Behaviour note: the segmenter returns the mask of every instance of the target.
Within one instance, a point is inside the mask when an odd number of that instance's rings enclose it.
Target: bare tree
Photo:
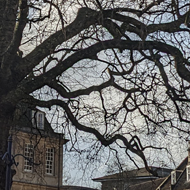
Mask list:
[[[76,131],[83,131],[99,140],[94,144],[94,149],[98,151],[95,144],[99,142],[101,146],[109,146],[113,144],[125,150],[129,158],[132,152],[143,160],[145,167],[149,170],[145,154],[146,149],[151,148],[161,149],[162,147],[144,143],[142,136],[147,135],[155,135],[160,132],[163,136],[173,132],[186,139],[189,134],[189,121],[190,103],[189,94],[190,89],[189,52],[190,16],[190,5],[188,1],[168,0],[136,1],[132,0],[118,1],[96,0],[61,1],[47,0],[40,1],[30,0],[0,0],[0,95],[0,125],[1,129],[0,150],[4,154],[7,146],[6,140],[8,136],[10,127],[14,127],[14,112],[17,106],[23,102],[35,107],[37,106],[57,111],[58,120],[66,130],[73,126]],[[0,160],[0,175],[5,176],[5,164]],[[4,181],[1,177],[1,189],[4,189]]]

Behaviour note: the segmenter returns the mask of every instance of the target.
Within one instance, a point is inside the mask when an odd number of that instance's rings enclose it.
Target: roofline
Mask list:
[[[91,180],[98,182],[105,181],[114,181],[112,180],[117,181],[121,181],[125,179],[135,179],[133,180],[142,179],[157,179],[160,177],[152,176],[137,176],[135,177],[120,178],[109,178],[103,179],[95,178]]]
[[[122,181],[122,179],[120,178],[115,178],[103,179],[93,178],[95,179],[91,179],[96,182],[110,181]]]
[[[153,183],[155,182],[153,181],[148,181],[140,183],[141,185],[152,182]],[[132,187],[133,189],[135,186],[139,186],[139,184],[133,184],[135,185],[131,185],[130,188]],[[162,178],[158,178],[155,180],[165,180],[166,177]],[[158,186],[159,188],[159,183],[157,188],[156,186],[156,190],[157,190]]]
[[[34,128],[29,128],[31,129],[30,131],[22,130],[22,128],[16,126],[16,127],[10,130],[9,133],[14,135],[14,132],[21,133],[29,134],[33,134],[39,136],[43,138],[48,138],[55,139],[60,140],[58,139],[62,140],[63,144],[67,144],[65,143],[69,142],[69,139],[65,139],[64,136],[64,134],[60,133],[53,132],[50,136],[46,131]],[[43,132],[40,134],[37,132],[39,131]]]
[[[122,175],[122,173],[127,172],[131,172],[135,171],[134,172],[142,169],[146,169],[145,167],[141,167],[143,168],[136,169],[125,171],[119,173],[115,173],[110,175],[106,175],[101,177],[92,179],[94,181],[98,181],[96,182],[101,181],[107,181],[114,180],[118,180],[118,178],[122,179],[120,178],[122,177],[115,177],[115,175]],[[150,168],[162,169],[170,171],[170,172],[173,171],[172,169],[159,167],[153,166],[147,166]],[[130,179],[140,177],[146,177],[146,176],[128,176],[127,178],[129,179],[130,177]],[[150,174],[149,176],[148,174],[147,177],[154,178],[156,176],[154,176]],[[165,177],[163,176],[157,176],[160,178]],[[114,176],[112,177],[108,178],[110,177],[108,176]]]

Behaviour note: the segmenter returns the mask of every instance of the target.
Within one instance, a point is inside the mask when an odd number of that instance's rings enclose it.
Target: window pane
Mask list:
[[[37,124],[37,125],[39,129],[43,129],[43,114],[42,113],[38,113]]]
[[[54,148],[46,148],[46,162],[45,173],[47,174],[51,174],[52,175],[53,174],[54,164]]]
[[[39,111],[32,111],[32,123],[35,128],[44,129],[44,113]]]
[[[32,171],[32,164],[34,156],[34,154],[33,145],[31,144],[25,144],[24,153],[24,155],[27,159],[24,160],[24,170],[27,171]]]

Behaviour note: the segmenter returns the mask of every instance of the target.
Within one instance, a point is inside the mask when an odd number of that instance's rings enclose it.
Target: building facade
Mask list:
[[[104,190],[137,190],[135,189],[142,190],[154,190],[159,186],[161,182],[163,182],[166,176],[170,175],[170,174],[172,170],[171,169],[155,167],[151,166],[150,169],[157,173],[157,176],[154,176],[145,169],[147,168],[133,169],[135,170],[125,171],[111,175],[105,176],[99,178],[93,179],[93,180],[97,182],[101,182],[102,186],[101,189]]]
[[[12,153],[15,159],[15,164],[14,169],[16,173],[13,178],[12,186],[12,190],[25,190],[52,189],[60,189],[62,185],[63,165],[63,145],[68,141],[64,138],[63,134],[55,133],[52,129],[45,116],[45,113],[37,109],[33,110],[27,108],[23,109],[19,110],[16,117],[19,117],[18,122],[14,128],[10,132],[12,136],[13,140],[12,147]]]
[[[143,168],[137,170],[127,171],[123,172],[94,179],[92,180],[103,183],[102,184],[102,190],[156,190],[190,190],[190,142],[188,142],[189,144],[188,152],[188,156],[180,163],[178,167],[173,170],[164,168],[159,168],[153,167],[150,169],[154,170],[158,173],[157,177],[153,176],[149,173]]]

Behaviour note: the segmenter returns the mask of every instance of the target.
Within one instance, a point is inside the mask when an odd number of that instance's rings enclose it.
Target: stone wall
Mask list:
[[[63,158],[63,139],[61,143],[60,143],[59,139],[46,137],[47,138],[42,138],[38,135],[30,134],[21,132],[17,132],[17,133],[13,135],[13,149],[12,151],[13,155],[20,154],[24,155],[24,144],[27,143],[32,143],[34,146],[34,161],[35,163],[39,163],[39,165],[33,165],[32,171],[25,171],[24,168],[24,158],[21,156],[16,156],[15,161],[19,163],[18,167],[13,166],[16,171],[16,175],[13,177],[13,181],[15,181],[15,188],[14,186],[13,190],[16,190],[18,185],[17,186],[18,182],[22,182],[30,184],[30,188],[33,187],[31,184],[34,184],[50,186],[57,186],[62,184]],[[54,171],[52,175],[46,174],[45,173],[45,153],[46,147],[53,147],[54,149]],[[23,189],[25,189],[25,185],[24,184]]]

